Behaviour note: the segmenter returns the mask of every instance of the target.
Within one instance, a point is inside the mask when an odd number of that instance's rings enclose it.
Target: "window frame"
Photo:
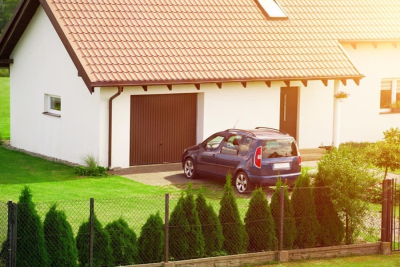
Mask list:
[[[45,94],[45,109],[43,113],[43,114],[48,115],[59,117],[61,116],[62,108],[61,109],[62,104],[62,100],[61,96],[50,94]],[[59,99],[60,103],[60,110],[52,109],[51,107],[52,99]]]
[[[380,96],[380,100],[381,102],[381,97],[382,91],[390,91],[388,90],[382,90],[382,82],[386,81],[390,81],[391,83],[390,95],[391,97],[390,104],[392,104],[396,102],[396,101],[400,101],[400,98],[399,100],[395,99],[397,98],[397,88],[399,83],[400,85],[400,77],[395,77],[397,78],[381,78]],[[383,113],[391,113],[391,107],[385,108],[381,108],[381,105],[380,107],[380,112]],[[400,91],[399,92],[400,94]]]

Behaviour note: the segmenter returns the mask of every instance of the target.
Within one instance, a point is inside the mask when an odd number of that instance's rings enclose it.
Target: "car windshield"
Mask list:
[[[294,140],[292,139],[284,139],[282,140],[271,140],[263,141],[262,148],[262,158],[275,158],[288,157],[297,156],[298,155],[297,148],[297,147]]]

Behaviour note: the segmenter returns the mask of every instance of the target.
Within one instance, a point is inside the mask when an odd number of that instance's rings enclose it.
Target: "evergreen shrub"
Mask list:
[[[111,241],[109,233],[105,231],[98,219],[94,215],[94,227],[93,231],[94,235],[93,242],[93,267],[108,266],[114,266],[113,251],[111,247]],[[78,260],[80,266],[85,267],[89,265],[90,236],[90,217],[88,221],[83,223],[79,228],[78,233],[76,238],[76,242],[78,251]]]
[[[297,233],[295,241],[295,247],[300,248],[312,248],[316,246],[317,239],[319,230],[319,223],[317,217],[316,208],[314,200],[313,189],[310,184],[310,176],[307,172],[303,171],[296,181],[293,193],[292,192],[291,200],[294,211]]]
[[[54,204],[47,213],[45,217],[44,224],[44,232],[47,250],[49,255],[50,266],[55,267],[72,267],[77,266],[77,253],[76,244],[71,226],[67,220],[66,214],[62,211],[58,210],[56,204]]]
[[[226,182],[224,188],[224,193],[222,198],[220,202],[220,206],[219,217],[222,227],[224,239],[223,245],[223,249],[229,254],[236,254],[246,252],[248,244],[248,236],[245,230],[245,228],[240,218],[240,217],[232,184],[232,174],[227,174],[226,178]]]
[[[142,227],[140,236],[138,240],[139,248],[139,256],[142,263],[147,263],[160,262],[163,260],[164,246],[164,225],[162,220],[158,212],[154,215],[150,215],[146,222]]]
[[[111,241],[111,246],[113,251],[114,265],[132,265],[140,262],[139,257],[138,247],[138,243],[136,235],[134,231],[130,229],[126,221],[121,218],[117,220],[106,225],[105,230],[109,233]]]
[[[16,261],[18,266],[44,267],[49,266],[49,257],[46,248],[43,225],[32,201],[32,194],[29,187],[25,186],[20,195],[18,204],[17,227],[18,234],[17,247],[17,256]]]
[[[262,188],[257,188],[259,189],[254,190],[249,205],[244,221],[245,221],[245,227],[249,237],[249,241],[248,252],[254,252],[274,250],[277,248],[277,241],[274,226],[274,222],[268,205],[268,201],[266,198]]]
[[[220,255],[222,251],[223,239],[222,227],[219,219],[212,206],[206,203],[206,199],[202,193],[199,193],[196,199],[196,207],[201,225],[202,233],[204,237],[205,245],[205,256],[213,256]]]
[[[292,204],[288,196],[287,185],[284,188],[284,209],[283,232],[283,249],[292,249],[296,235],[296,228],[294,216],[294,212]],[[275,192],[273,194],[271,199],[271,203],[270,207],[272,216],[274,220],[275,231],[278,242],[279,242],[280,213],[280,192],[283,185],[281,179],[277,180]]]

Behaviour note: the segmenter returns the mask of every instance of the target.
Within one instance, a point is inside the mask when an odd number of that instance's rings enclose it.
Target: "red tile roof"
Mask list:
[[[254,0],[46,0],[40,0],[78,68],[86,74],[86,83],[90,86],[124,84],[158,84],[197,83],[211,81],[297,80],[308,79],[358,78],[362,76],[347,56],[338,40],[393,41],[400,41],[400,0],[278,0],[290,20],[267,20]]]

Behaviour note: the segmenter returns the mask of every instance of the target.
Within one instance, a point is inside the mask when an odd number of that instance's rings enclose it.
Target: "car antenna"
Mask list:
[[[234,130],[236,126],[239,120],[239,118],[233,128]]]

